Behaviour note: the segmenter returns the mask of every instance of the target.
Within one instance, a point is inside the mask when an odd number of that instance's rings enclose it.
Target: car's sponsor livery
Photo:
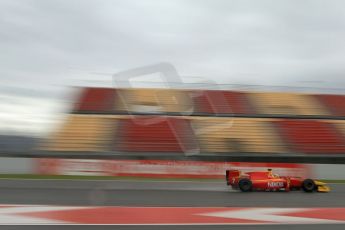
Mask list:
[[[267,191],[283,191],[298,190],[302,189],[306,192],[311,192],[315,191],[320,192],[329,192],[330,188],[324,183],[320,181],[298,177],[280,176],[273,173],[271,169],[266,170],[268,171],[245,172],[245,173],[238,170],[226,170],[226,178],[227,184],[231,186],[234,189],[238,189],[244,192],[252,191],[256,190]]]
[[[268,187],[271,188],[283,188],[284,186],[284,182],[280,181],[268,181],[267,184]]]

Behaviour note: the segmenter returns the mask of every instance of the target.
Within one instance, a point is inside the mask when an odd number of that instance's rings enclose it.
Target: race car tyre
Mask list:
[[[252,184],[251,180],[250,180],[246,178],[240,180],[238,185],[239,185],[240,190],[243,192],[248,192],[252,190]]]
[[[302,183],[302,189],[306,192],[314,192],[312,191],[316,190],[316,186],[314,181],[311,179],[305,179]]]

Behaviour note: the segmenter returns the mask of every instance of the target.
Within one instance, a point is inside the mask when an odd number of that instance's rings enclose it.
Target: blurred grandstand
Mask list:
[[[237,91],[223,90],[154,89],[140,88],[134,89],[94,88],[79,88],[79,96],[72,110],[62,123],[60,128],[53,133],[39,146],[40,151],[84,153],[88,152],[101,153],[121,153],[126,154],[165,153],[182,154],[186,153],[211,154],[268,154],[310,155],[345,154],[345,95],[291,93],[281,92]]]

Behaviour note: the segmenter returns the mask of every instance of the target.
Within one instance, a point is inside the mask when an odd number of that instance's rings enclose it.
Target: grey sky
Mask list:
[[[323,87],[344,87],[345,53],[345,2],[330,0],[250,0],[220,0],[120,0],[0,0],[0,91],[4,99],[0,102],[11,109],[0,112],[0,119],[9,119],[5,130],[19,129],[24,120],[18,111],[20,103],[16,106],[8,100],[9,95],[25,101],[34,98],[42,105],[50,98],[56,100],[68,85],[100,84],[105,85],[111,84],[111,76],[92,74],[96,72],[110,73],[164,61],[171,62],[182,76],[203,76],[221,83],[233,83],[279,85],[295,85]],[[51,105],[49,111],[42,106],[38,111],[24,101],[33,118],[36,113],[53,114],[57,107]],[[32,127],[30,118],[26,118],[27,129],[37,131],[37,126]],[[37,120],[49,123],[49,118]]]

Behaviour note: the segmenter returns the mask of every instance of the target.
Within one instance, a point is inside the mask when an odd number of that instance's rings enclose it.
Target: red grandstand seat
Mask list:
[[[202,90],[198,91],[193,91],[194,95],[194,100],[195,112],[203,113],[220,114],[248,114],[252,113],[252,110],[248,100],[243,92],[228,91],[218,90]]]
[[[80,97],[76,103],[75,105],[74,112],[81,112],[85,113],[89,112],[94,113],[106,113],[114,111],[114,105],[116,97],[116,90],[111,88],[83,88]]]
[[[196,149],[195,139],[189,120],[173,118],[169,118],[149,116],[139,117],[131,119],[121,119],[117,135],[118,143],[115,148],[119,151],[140,152],[183,152]]]
[[[283,136],[290,145],[293,150],[299,152],[303,153],[316,154],[324,154],[328,153],[330,154],[345,153],[345,145],[344,140],[341,134],[331,124],[324,122],[312,120],[288,119],[283,119],[281,120],[274,121]]]
[[[325,95],[319,94],[321,95],[314,95],[317,99],[323,103],[332,113],[333,115],[338,116],[345,116],[345,95]]]

